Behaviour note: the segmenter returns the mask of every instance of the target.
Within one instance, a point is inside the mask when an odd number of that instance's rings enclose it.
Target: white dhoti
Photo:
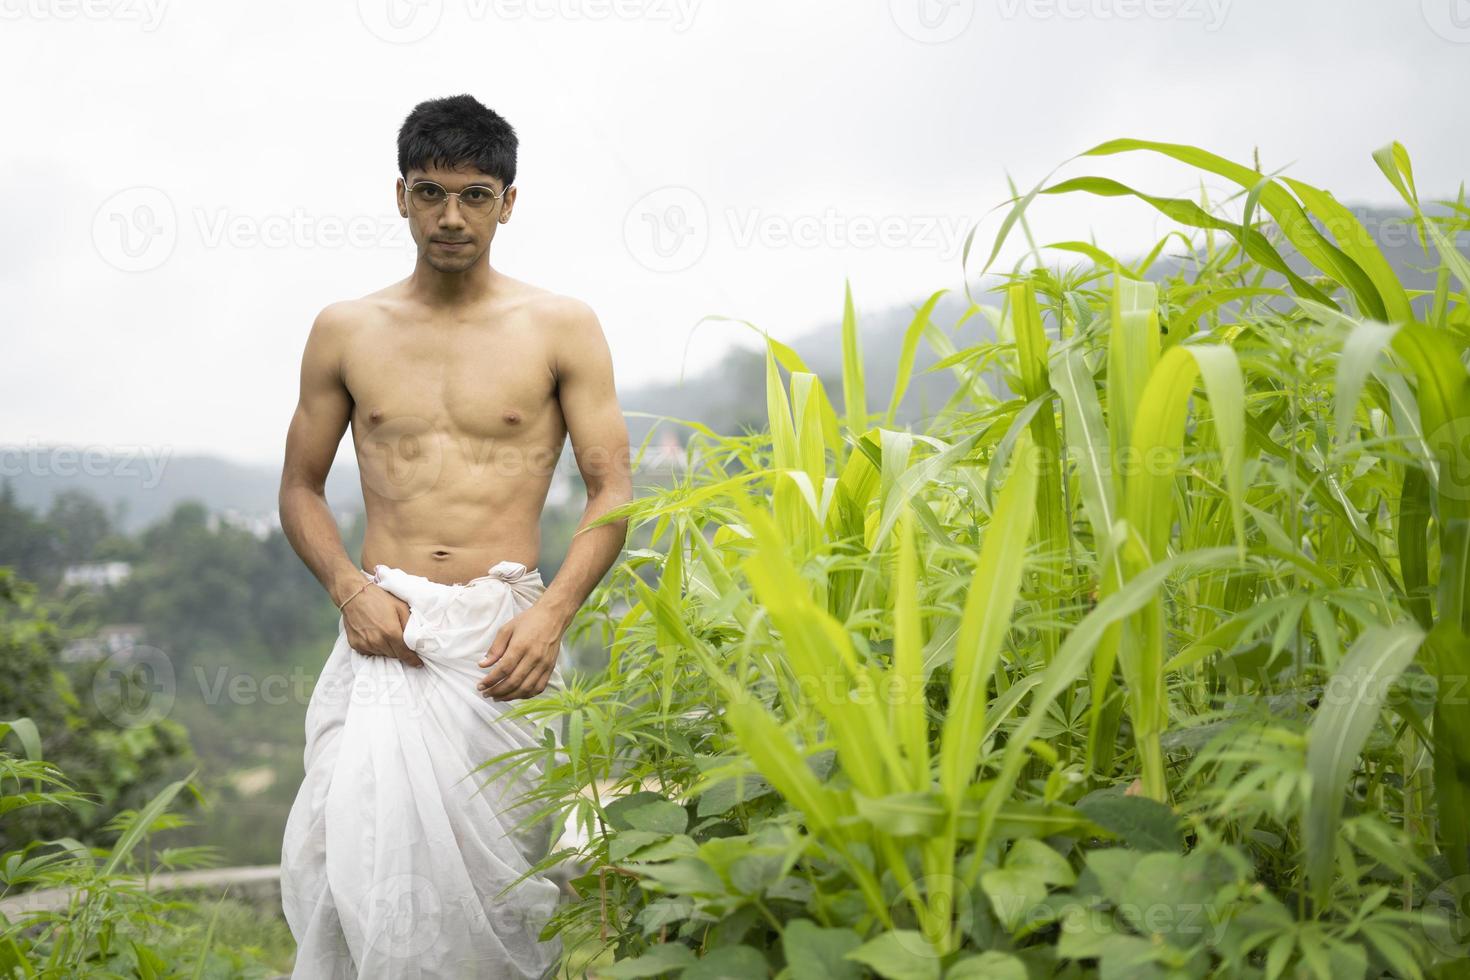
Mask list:
[[[403,639],[425,664],[419,669],[390,657],[360,655],[350,648],[343,626],[309,702],[306,718],[305,777],[290,812],[283,837],[281,877],[283,911],[298,945],[294,980],[455,980],[459,978],[540,978],[551,972],[562,949],[558,938],[540,942],[538,935],[558,902],[559,886],[542,875],[530,876],[504,895],[497,894],[548,853],[556,825],[551,818],[517,828],[537,807],[514,801],[545,775],[543,763],[533,760],[511,773],[498,773],[504,762],[474,773],[487,759],[544,742],[549,726],[503,715],[523,700],[504,702],[481,696],[475,684],[488,670],[479,666],[502,623],[532,605],[545,588],[538,570],[504,560],[470,583],[448,586],[380,564],[370,579],[411,607]],[[564,686],[559,665],[548,682],[548,691]]]

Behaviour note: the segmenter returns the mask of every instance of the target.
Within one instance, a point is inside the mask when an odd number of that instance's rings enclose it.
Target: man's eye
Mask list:
[[[421,198],[428,200],[438,200],[442,198],[444,192],[442,188],[436,185],[430,184],[420,184],[415,186],[414,193]]]
[[[463,199],[468,203],[475,204],[483,204],[488,202],[494,198],[488,189],[480,187],[472,187],[465,190],[462,195]]]

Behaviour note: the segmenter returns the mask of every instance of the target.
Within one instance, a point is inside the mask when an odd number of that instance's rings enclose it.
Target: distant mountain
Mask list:
[[[740,347],[727,352],[718,364],[686,379],[630,389],[619,398],[625,410],[698,421],[719,432],[735,434],[746,428],[762,428],[766,423],[764,351]],[[858,329],[869,411],[886,411],[896,377],[904,335],[922,301],[859,316]],[[835,407],[842,411],[842,352],[840,319],[794,339],[774,333],[774,338],[792,347],[819,378]],[[907,424],[937,411],[954,389],[952,376],[947,372],[914,376],[898,412],[898,424]],[[962,294],[952,291],[941,298],[930,318],[961,349],[985,338],[983,320],[973,317],[956,336],[949,328],[968,306]],[[629,418],[629,432],[636,448],[654,423],[649,419]],[[913,367],[920,373],[938,361],[929,346],[921,341]]]
[[[45,514],[55,494],[68,490],[82,490],[99,500],[122,529],[133,533],[168,515],[177,503],[190,499],[202,501],[215,513],[234,512],[249,518],[274,512],[280,476],[279,468],[233,462],[219,457],[202,455],[172,456],[161,453],[155,457],[90,451],[84,460],[67,455],[64,447],[27,447],[7,450],[7,480],[14,489],[17,502]],[[334,511],[346,513],[362,509],[357,470],[353,468],[334,469],[327,482],[327,498]]]

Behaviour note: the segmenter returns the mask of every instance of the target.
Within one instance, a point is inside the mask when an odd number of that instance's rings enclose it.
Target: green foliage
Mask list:
[[[59,566],[63,549],[60,537],[51,526],[18,503],[13,485],[8,478],[0,481],[0,555],[4,555],[4,562],[24,578],[35,580],[44,577],[59,579]]]
[[[225,522],[215,522],[199,503],[180,503],[165,519],[133,537],[120,536],[97,501],[80,491],[63,491],[41,519],[0,492],[0,539],[18,546],[0,554],[25,560],[24,539],[48,543],[33,563],[36,584],[0,585],[0,651],[12,669],[0,679],[0,712],[32,716],[47,736],[47,752],[92,800],[56,814],[26,814],[11,824],[1,841],[16,845],[42,832],[57,832],[101,844],[100,827],[121,808],[136,807],[197,761],[208,775],[209,797],[221,803],[176,836],[175,844],[221,842],[233,864],[271,863],[278,859],[282,828],[301,772],[303,717],[314,679],[336,632],[336,609],[278,531],[261,538]],[[160,679],[116,661],[63,662],[59,654],[68,641],[92,635],[99,626],[123,623],[142,628],[147,667],[165,662],[173,680],[165,716],[153,720],[145,710]],[[122,584],[99,591],[61,588],[62,569],[69,560],[129,560],[133,574]],[[361,549],[361,521],[346,532],[350,550]]]
[[[891,428],[908,376],[873,425],[850,296],[844,301],[841,409],[789,347],[767,342],[766,430],[729,438],[695,427],[688,477],[621,510],[647,538],[600,595],[598,625],[612,650],[608,669],[534,709],[567,716],[568,752],[548,746],[544,812],[571,812],[585,835],[580,895],[554,922],[576,958],[617,961],[603,976],[951,977],[1453,976],[1462,965],[1470,812],[1470,710],[1464,698],[1470,617],[1470,373],[1470,264],[1453,243],[1470,225],[1465,202],[1422,207],[1402,147],[1376,158],[1411,210],[1435,289],[1408,288],[1357,217],[1324,190],[1185,146],[1119,139],[1081,158],[1151,153],[1239,186],[1232,205],[1159,197],[1098,176],[1045,183],[1011,202],[986,268],[1037,201],[1077,193],[1134,198],[1183,226],[1132,267],[1079,240],[1038,247],[1002,281],[999,305],[974,304],[947,327],[935,324],[933,299],[917,312],[898,363],[907,372],[922,341],[958,381],[954,400],[919,428]],[[1043,252],[1085,258],[1082,266],[1045,267]]]
[[[192,754],[186,728],[170,718],[145,719],[130,727],[120,727],[113,719],[111,698],[127,698],[127,692],[92,683],[101,665],[95,663],[66,671],[58,663],[67,629],[61,619],[68,611],[41,601],[33,585],[18,578],[11,569],[0,567],[0,663],[0,717],[27,717],[44,734],[45,754],[86,794],[62,812],[20,811],[0,826],[0,849],[18,847],[42,835],[75,838],[91,844],[107,840],[106,824],[118,811],[142,806]]]
[[[180,669],[186,669],[198,652],[227,649],[234,658],[258,664],[282,665],[303,636],[320,635],[324,607],[330,613],[329,600],[281,533],[273,533],[261,541],[245,530],[227,525],[211,527],[203,505],[188,502],[177,506],[168,519],[145,530],[137,541],[143,559],[126,582],[110,592],[98,614],[109,620],[144,624],[153,643],[177,658]]]
[[[191,977],[265,978],[275,975],[280,964],[282,923],[264,921],[236,903],[220,903],[207,913],[191,902],[168,898],[147,888],[148,876],[160,871],[197,867],[213,860],[208,848],[151,848],[153,835],[179,826],[183,819],[169,811],[179,796],[193,786],[186,780],[171,783],[139,809],[122,811],[108,824],[115,841],[110,847],[89,847],[74,838],[37,839],[0,854],[0,895],[7,897],[34,890],[57,889],[62,896],[58,907],[41,906],[9,917],[0,912],[0,969],[6,977],[49,978],[136,977],[151,980]],[[31,718],[0,722],[0,825],[12,837],[11,822],[33,809],[55,813],[84,801],[61,771],[41,757],[42,738]],[[24,748],[23,758],[9,753],[11,733]],[[267,952],[261,941],[270,936],[275,948]],[[227,913],[223,932],[219,928],[221,911]]]

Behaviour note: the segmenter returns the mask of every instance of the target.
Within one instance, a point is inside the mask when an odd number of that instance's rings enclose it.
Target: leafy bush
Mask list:
[[[894,429],[906,367],[884,412],[869,412],[851,295],[845,307],[841,413],[794,351],[767,337],[766,431],[727,438],[695,427],[688,479],[617,512],[652,535],[599,594],[600,622],[613,653],[607,670],[521,711],[565,714],[567,751],[547,749],[546,811],[572,811],[588,843],[548,857],[587,863],[555,923],[573,956],[606,964],[602,977],[1126,977],[1455,975],[1468,951],[1462,905],[1470,886],[1470,708],[1465,698],[1470,601],[1470,263],[1454,246],[1470,219],[1463,200],[1431,213],[1419,203],[1407,154],[1395,144],[1374,157],[1408,208],[1435,288],[1407,290],[1357,216],[1323,190],[1185,146],[1115,140],[1083,156],[1147,153],[1171,158],[1239,189],[1227,202],[1161,198],[1091,175],[1042,185],[1012,201],[983,273],[1038,198],[1082,194],[1137,198],[1183,227],[1131,265],[1084,241],[1046,246],[1083,264],[1048,268],[1038,247],[1001,283],[999,306],[976,302],[949,328],[931,321],[939,293],[915,313],[903,363],[926,342],[955,382],[955,398],[919,432]]]
[[[0,660],[6,667],[0,674],[0,718],[25,715],[46,737],[45,756],[84,792],[70,797],[67,808],[21,809],[9,813],[0,829],[0,850],[20,847],[42,835],[75,838],[89,844],[105,844],[112,840],[106,824],[121,810],[142,808],[173,775],[188,769],[192,754],[188,732],[176,719],[142,717],[123,727],[114,720],[138,699],[133,688],[139,680],[124,671],[113,671],[99,680],[99,672],[113,667],[104,661],[62,666],[59,658],[68,632],[77,625],[66,621],[75,610],[39,600],[36,585],[17,577],[11,568],[0,567]]]
[[[186,779],[170,784],[140,809],[122,811],[105,828],[116,836],[116,844],[109,848],[89,847],[74,838],[36,840],[0,855],[0,898],[37,889],[59,889],[64,897],[58,908],[43,906],[11,918],[0,912],[0,969],[6,977],[45,978],[136,977],[146,980],[181,977],[261,978],[276,975],[260,947],[228,948],[215,941],[219,912],[228,908],[230,922],[244,914],[235,906],[218,905],[205,923],[200,909],[191,902],[168,899],[148,889],[148,877],[160,871],[203,866],[214,859],[208,848],[151,848],[152,835],[181,826],[184,819],[167,811],[179,795],[193,785]],[[31,719],[0,722],[0,742],[15,734],[25,747],[24,759],[0,750],[0,816],[7,822],[26,810],[64,808],[85,802],[59,770],[41,759],[41,737]],[[284,930],[283,922],[256,922],[253,939]]]

